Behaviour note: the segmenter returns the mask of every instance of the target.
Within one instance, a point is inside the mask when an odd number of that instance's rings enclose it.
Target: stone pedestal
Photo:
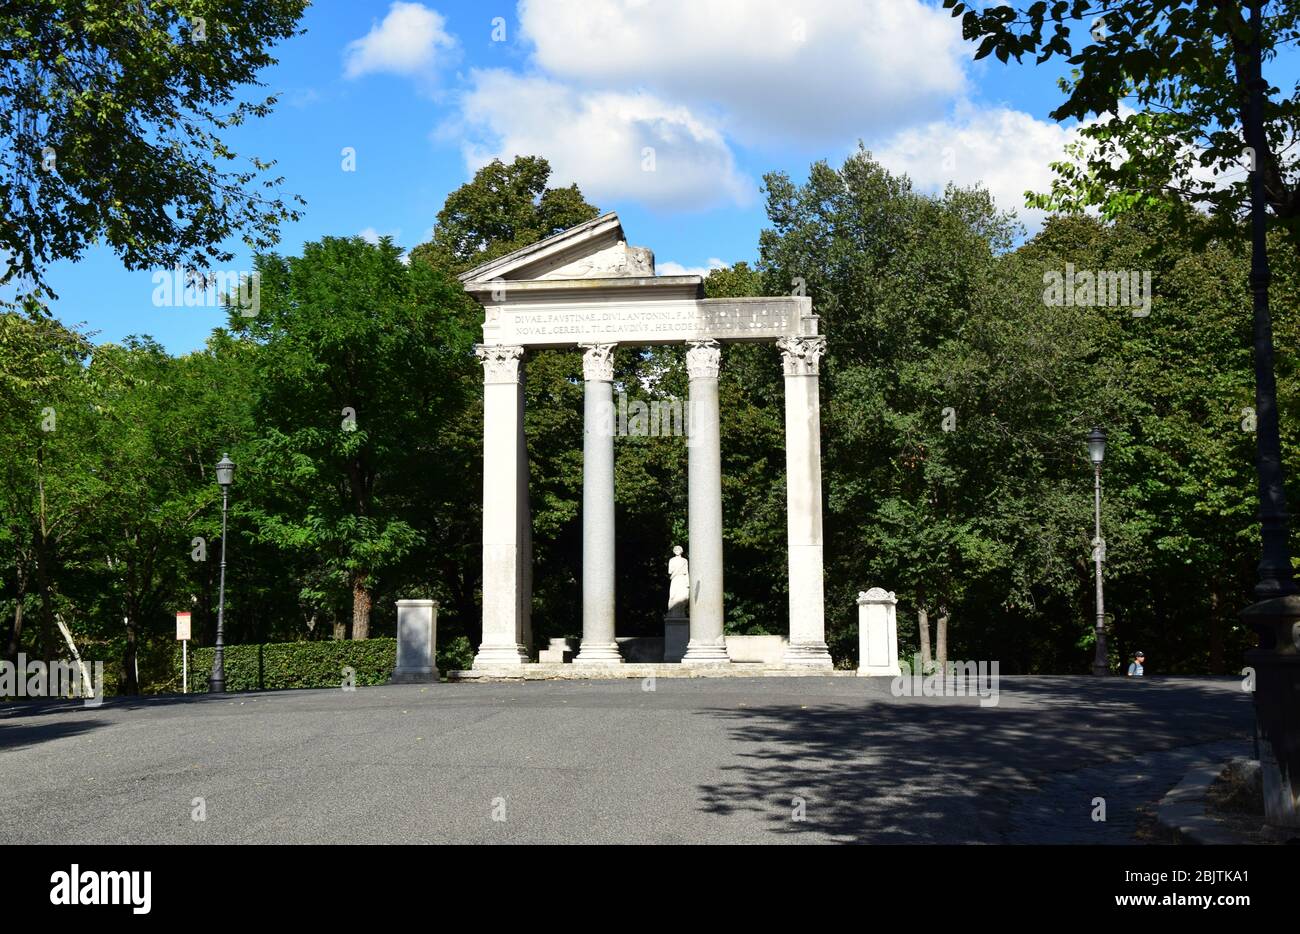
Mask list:
[[[438,604],[435,600],[409,599],[397,601],[397,643],[396,664],[390,680],[392,684],[437,682],[440,678],[436,665],[436,628]]]
[[[540,651],[538,659],[539,663],[549,663],[554,664],[571,662],[576,653],[578,640],[565,637],[550,639],[548,648]]]
[[[1293,594],[1260,601],[1241,612],[1241,620],[1259,634],[1259,646],[1245,653],[1246,664],[1253,670],[1259,753],[1266,821],[1274,826],[1300,828],[1300,595]]]
[[[897,601],[895,595],[880,588],[873,588],[868,591],[859,593],[857,601],[859,609],[859,641],[860,653],[858,675],[899,677],[901,673],[898,658],[896,608]]]
[[[689,619],[682,617],[664,616],[664,663],[677,663],[681,662],[686,652],[690,637],[689,626]]]
[[[689,341],[685,362],[689,377],[688,460],[688,526],[690,559],[689,640],[682,664],[729,664],[724,634],[720,417],[718,390],[721,350],[717,340]]]

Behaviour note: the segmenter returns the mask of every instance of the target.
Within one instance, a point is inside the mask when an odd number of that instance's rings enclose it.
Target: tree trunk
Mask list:
[[[353,579],[353,588],[352,640],[363,640],[369,638],[369,627],[372,596],[367,586],[369,580],[365,574],[357,574]]]
[[[935,660],[940,670],[946,670],[948,658],[948,646],[947,642],[948,628],[948,612],[946,607],[941,607],[936,627]]]
[[[23,625],[23,613],[26,590],[26,579],[22,571],[21,558],[17,568],[17,588],[12,629],[9,633],[3,658],[16,664],[18,652],[20,651]]]
[[[1224,621],[1221,613],[1219,594],[1217,588],[1211,591],[1210,597],[1209,642],[1209,668],[1211,674],[1225,674],[1224,645],[1225,640]]]
[[[922,673],[928,672],[932,663],[929,620],[927,608],[919,607],[917,611]]]

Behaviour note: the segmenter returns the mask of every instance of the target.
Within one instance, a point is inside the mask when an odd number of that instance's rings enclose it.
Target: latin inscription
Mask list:
[[[502,337],[512,336],[522,341],[558,341],[584,339],[616,340],[627,337],[647,339],[688,339],[698,337],[775,337],[794,333],[798,323],[797,309],[786,303],[778,305],[763,305],[755,303],[658,309],[633,308],[571,309],[547,311],[519,311],[502,315],[501,322],[506,332]]]

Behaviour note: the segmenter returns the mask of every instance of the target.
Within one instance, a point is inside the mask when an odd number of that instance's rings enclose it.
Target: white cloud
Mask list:
[[[444,16],[421,4],[396,0],[381,23],[374,24],[368,34],[349,43],[345,50],[344,76],[350,79],[373,73],[388,72],[411,76],[429,76],[438,62],[439,50],[453,50],[456,45],[455,39],[446,32]]]
[[[1077,128],[1037,119],[1026,113],[1005,108],[983,109],[963,108],[951,119],[932,122],[898,132],[882,146],[872,147],[873,155],[892,172],[908,174],[920,189],[939,190],[950,181],[966,187],[979,183],[989,190],[1000,209],[1015,211],[1031,230],[1041,226],[1045,212],[1025,207],[1024,191],[1048,192],[1054,175],[1049,163],[1063,159],[1066,145],[1078,138]]]
[[[712,270],[728,268],[729,264],[717,258],[708,258],[706,267],[693,266],[689,267],[673,261],[661,262],[656,263],[656,275],[669,276],[697,275],[707,277]]]
[[[577,183],[585,195],[601,203],[628,197],[660,208],[699,209],[725,202],[748,203],[756,194],[756,185],[737,171],[734,159],[719,128],[684,105],[670,103],[646,91],[581,90],[544,78],[494,69],[471,71],[471,86],[461,97],[460,122],[454,129],[463,135],[462,149],[469,167],[474,170],[496,157],[508,162],[516,155],[539,155],[548,159],[552,168],[551,186]]]
[[[917,119],[940,116],[953,97],[965,89],[964,64],[972,54],[961,38],[959,23],[945,11],[916,0],[801,0],[544,0],[520,0],[519,14],[524,37],[534,45],[534,63],[551,75],[585,87],[628,91],[640,89],[696,107],[719,107],[728,130],[744,141],[809,147],[854,136],[874,136]]]
[[[395,242],[400,238],[400,229],[396,229],[382,233],[372,226],[368,226],[356,234],[371,244],[378,244],[382,236],[388,236]]]

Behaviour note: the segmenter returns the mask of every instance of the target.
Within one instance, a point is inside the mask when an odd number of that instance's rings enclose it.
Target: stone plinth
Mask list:
[[[548,648],[539,651],[538,662],[544,664],[561,664],[571,662],[577,651],[577,644],[578,640],[566,637],[550,639]]]
[[[397,601],[397,643],[396,664],[389,683],[415,683],[438,682],[439,675],[436,665],[436,627],[438,604],[435,600],[412,599]]]
[[[898,659],[896,608],[897,601],[894,594],[881,588],[873,588],[858,595],[860,656],[858,676],[882,676],[897,677],[901,675]]]
[[[788,643],[787,638],[777,635],[727,635],[725,640],[728,654],[733,663],[760,664],[780,667],[783,663]]]
[[[664,616],[664,663],[680,663],[685,654],[689,639],[689,620],[684,617]]]
[[[693,665],[638,663],[627,662],[621,665],[601,666],[581,666],[569,664],[539,664],[507,665],[492,669],[474,669],[444,672],[447,681],[509,682],[516,681],[578,680],[584,681],[659,678],[669,679],[686,678],[744,678],[767,677],[781,678],[800,677],[855,677],[853,670],[821,670],[802,665]]]
[[[622,658],[628,663],[641,664],[658,664],[663,662],[664,656],[664,647],[662,637],[654,636],[632,636],[628,637],[617,637],[616,641]]]

